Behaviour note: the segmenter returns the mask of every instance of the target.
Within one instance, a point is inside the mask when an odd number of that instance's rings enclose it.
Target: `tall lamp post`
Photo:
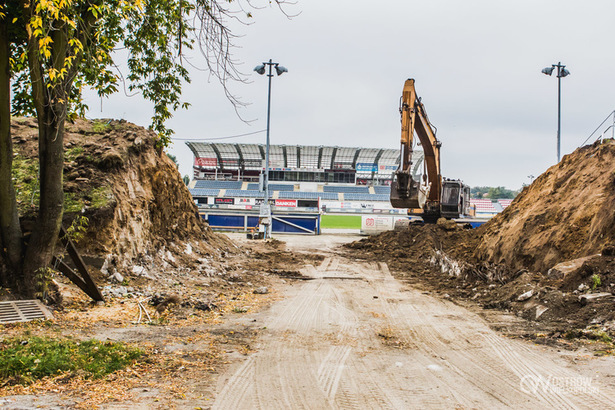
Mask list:
[[[553,63],[551,67],[547,67],[542,70],[542,73],[551,76],[556,67],[557,68],[558,88],[558,118],[557,141],[557,158],[558,164],[561,157],[560,152],[561,130],[561,78],[569,75],[570,73],[560,61],[558,64],[554,64]]]
[[[267,115],[266,140],[265,175],[263,180],[265,193],[264,203],[260,211],[260,217],[265,219],[265,239],[271,237],[271,227],[272,223],[271,216],[271,210],[269,202],[269,173],[270,129],[270,117],[271,95],[271,81],[274,68],[278,76],[279,76],[288,71],[286,68],[274,62],[270,59],[268,62],[264,62],[253,69],[254,71],[261,75],[265,74],[268,67],[268,92]]]

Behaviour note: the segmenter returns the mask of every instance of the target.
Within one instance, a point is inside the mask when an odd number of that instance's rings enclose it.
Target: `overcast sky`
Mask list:
[[[178,112],[169,123],[178,138],[218,138],[266,129],[267,78],[251,71],[253,67],[270,58],[288,68],[289,72],[272,80],[271,143],[399,148],[400,128],[398,106],[404,80],[414,77],[417,91],[442,142],[442,170],[445,177],[461,179],[472,186],[485,185],[517,189],[529,181],[528,175],[538,176],[556,161],[557,103],[557,78],[541,74],[541,69],[561,61],[572,74],[562,80],[562,154],[573,152],[615,107],[615,56],[612,50],[615,43],[615,1],[527,0],[508,1],[476,0],[382,1],[378,2],[303,0],[285,10],[299,16],[289,19],[274,6],[254,11],[251,25],[230,24],[238,35],[234,56],[250,79],[248,84],[231,84],[231,90],[249,105],[240,111],[243,118],[255,120],[248,126],[237,115],[217,82],[201,71],[192,70],[193,83],[185,87],[184,100],[193,104],[189,110]],[[103,102],[90,96],[90,117],[121,118],[147,127],[153,109],[146,101],[120,93]],[[181,173],[192,175],[192,154],[182,141],[176,141],[169,151],[179,158]],[[265,132],[220,142],[265,143]],[[196,55],[192,63],[200,65]]]

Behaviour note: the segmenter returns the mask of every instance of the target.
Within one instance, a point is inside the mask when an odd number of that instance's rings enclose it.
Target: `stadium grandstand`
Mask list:
[[[293,204],[298,208],[320,208],[319,202],[330,201],[339,203],[324,204],[324,206],[344,208],[343,202],[359,202],[384,209],[390,209],[389,197],[392,175],[399,165],[399,150],[379,148],[353,148],[347,147],[270,145],[269,189],[273,207],[277,200],[283,200],[286,207]],[[194,178],[190,191],[200,205],[237,205],[248,206],[261,204],[264,195],[259,179],[265,167],[265,145],[251,144],[187,142],[194,155]],[[423,151],[416,151],[413,157],[416,171],[422,171]]]
[[[398,149],[334,147],[330,146],[304,146],[270,145],[270,173],[269,178],[271,182],[312,182],[327,184],[390,185],[392,174],[398,167],[400,154]],[[264,169],[265,155],[265,146],[260,144],[244,144],[188,142],[188,146],[194,154],[194,179],[199,180],[239,181],[258,182],[259,176]],[[413,158],[415,169],[420,170],[423,162],[423,151],[415,151]]]
[[[406,210],[392,208],[389,201],[392,178],[399,165],[400,154],[398,149],[291,145],[270,145],[269,190],[271,208],[274,215],[274,233],[276,220],[290,215],[296,218],[285,220],[285,226],[277,229],[297,229],[299,233],[309,233],[320,230],[321,215],[327,214],[332,217],[322,220],[329,220],[333,226],[345,226],[351,218],[341,218],[350,214],[372,215],[367,223],[377,225],[384,222],[375,221],[373,215],[377,214],[392,221],[395,215],[406,215]],[[186,143],[194,155],[193,169],[194,177],[189,189],[202,214],[215,227],[246,229],[258,224],[258,212],[265,196],[261,176],[265,169],[266,146],[259,144],[191,142]],[[472,204],[476,205],[477,216],[491,217],[508,204],[493,203],[489,200],[472,200]],[[423,152],[418,150],[413,153],[413,177],[419,179],[423,171]],[[318,220],[314,225],[305,221],[311,215]],[[361,225],[361,216],[356,216],[355,223]]]

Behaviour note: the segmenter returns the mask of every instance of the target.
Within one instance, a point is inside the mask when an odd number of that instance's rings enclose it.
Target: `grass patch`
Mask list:
[[[321,215],[321,228],[338,229],[361,229],[362,219],[361,215]]]
[[[90,193],[91,201],[91,207],[96,209],[106,207],[113,198],[113,194],[109,186],[102,186],[92,190]]]
[[[64,192],[64,212],[80,212],[83,207],[83,203],[81,199],[74,194],[68,192]]]
[[[108,120],[93,120],[92,123],[92,131],[95,133],[104,133],[110,129],[111,128],[110,124]]]
[[[139,349],[117,342],[103,342],[96,340],[79,341],[71,339],[56,339],[44,337],[32,337],[27,339],[12,338],[0,341],[0,382],[11,384],[28,384],[42,378],[66,372],[94,379],[99,378],[133,364],[143,357],[144,353]]]
[[[73,161],[78,157],[84,152],[84,147],[80,146],[75,146],[71,148],[70,148],[65,151],[64,156],[65,162],[69,162]]]

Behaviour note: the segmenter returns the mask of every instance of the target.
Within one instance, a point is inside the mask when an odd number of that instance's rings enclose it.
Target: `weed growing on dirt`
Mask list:
[[[93,120],[92,125],[92,131],[95,133],[104,133],[108,130],[110,129],[110,125],[109,121],[101,120]]]
[[[90,207],[97,209],[107,206],[113,197],[113,195],[109,186],[102,186],[92,190],[89,194],[91,198],[91,203]]]
[[[51,282],[53,274],[53,270],[49,267],[43,267],[36,270],[34,280],[35,282],[36,296],[44,300],[47,299],[47,295],[49,290],[49,283]]]
[[[67,162],[73,161],[84,152],[84,147],[80,146],[76,146],[74,147],[68,148],[65,152],[64,157],[65,161],[69,161]]]
[[[599,328],[593,329],[589,328],[581,330],[579,329],[571,330],[567,331],[564,335],[565,338],[570,340],[573,339],[587,339],[597,341],[608,344],[612,344],[613,342],[612,338],[603,330]]]
[[[71,339],[58,339],[43,337],[31,337],[26,339],[17,338],[7,339],[0,342],[0,380],[6,384],[29,384],[39,379],[65,372],[82,375],[87,378],[96,379],[131,365],[143,357],[143,352],[139,349],[117,342],[103,342],[96,340],[79,341]]]
[[[87,231],[87,227],[89,222],[88,218],[82,215],[78,215],[80,216],[75,217],[68,229],[66,230],[67,234],[65,235],[74,242],[79,242],[83,237]]]
[[[591,277],[592,285],[591,289],[594,290],[599,287],[601,286],[601,277],[597,274],[593,274]]]
[[[75,194],[68,192],[64,192],[64,212],[79,212],[83,209],[83,205],[80,199]]]

